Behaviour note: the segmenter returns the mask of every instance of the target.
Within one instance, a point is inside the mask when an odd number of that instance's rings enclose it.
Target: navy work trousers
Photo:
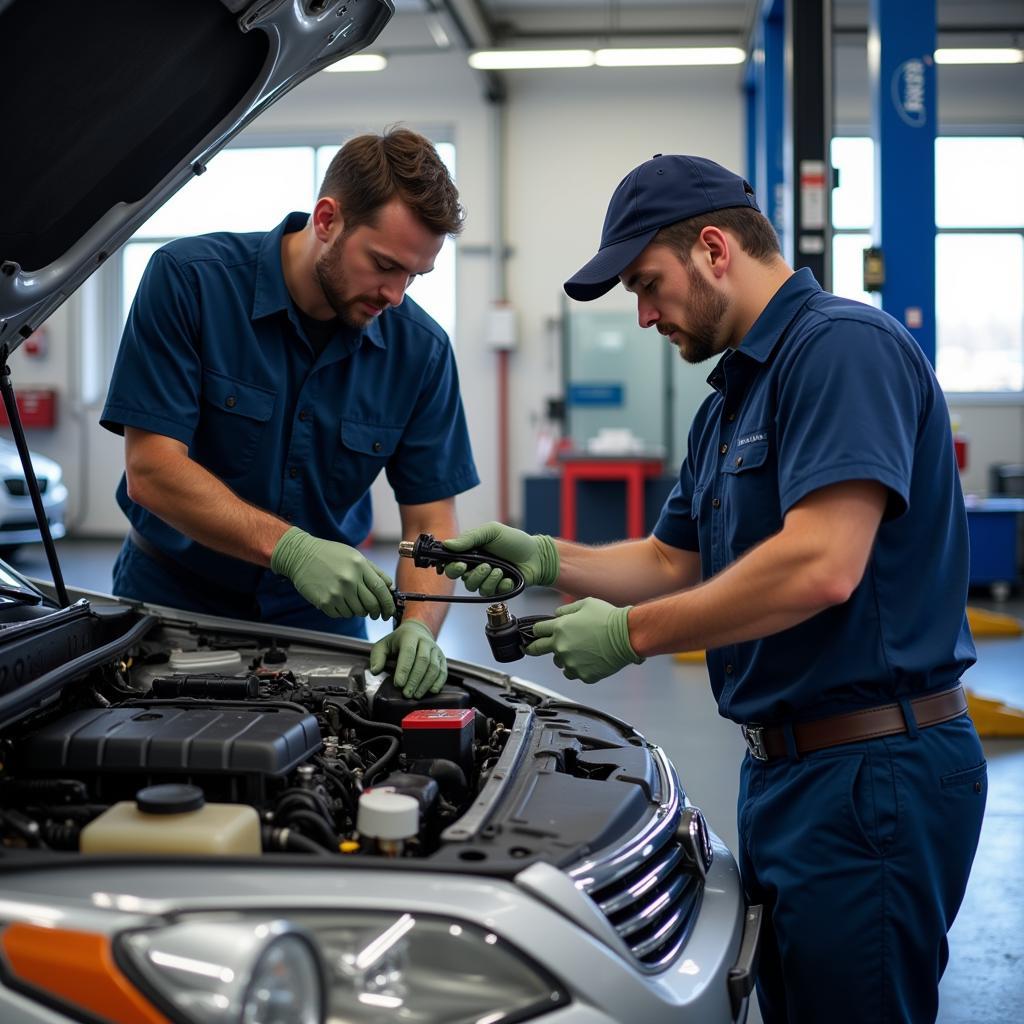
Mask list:
[[[885,1024],[934,1022],[938,1011],[938,983],[948,961],[947,933],[961,903],[979,838],[987,791],[986,762],[970,716],[965,715],[948,722],[908,733],[839,746],[792,758],[760,762],[747,755],[742,766],[738,810],[740,867],[749,902],[764,904],[766,925],[756,985],[764,1024]]]
[[[365,639],[367,635],[365,621],[362,617],[350,618],[331,618],[308,603],[290,586],[284,600],[278,599],[268,603],[274,609],[272,615],[264,613],[257,595],[247,595],[211,584],[186,571],[176,573],[171,568],[156,561],[126,538],[113,566],[113,593],[119,596],[204,614],[313,630]],[[274,587],[280,593],[282,587]]]

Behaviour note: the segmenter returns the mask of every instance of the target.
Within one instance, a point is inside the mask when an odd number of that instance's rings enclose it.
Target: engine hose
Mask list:
[[[352,791],[353,781],[345,779],[341,772],[328,765],[320,763],[320,767],[327,779],[334,783],[338,796],[343,805],[350,819],[354,819],[356,809]]]
[[[298,809],[290,813],[286,819],[289,826],[296,825],[305,825],[318,834],[319,838],[323,840],[322,845],[333,851],[337,850],[339,840],[320,816],[309,810]],[[315,837],[307,835],[307,837],[312,839]]]
[[[403,734],[401,728],[392,724],[368,719],[361,716],[346,705],[333,701],[324,701],[331,706],[338,709],[340,713],[352,723],[363,728],[375,730],[376,732],[401,738]]]
[[[388,740],[389,744],[388,748],[383,755],[374,762],[364,771],[363,778],[363,787],[371,785],[374,778],[383,768],[387,767],[397,754],[399,749],[399,741],[397,737],[388,736]]]
[[[261,834],[262,846],[265,851],[281,850],[325,856],[328,851],[303,835],[287,828],[264,827]]]
[[[322,795],[312,790],[293,788],[284,791],[279,795],[274,808],[275,814],[283,813],[282,808],[297,802],[306,809],[313,811],[329,821],[333,813]]]

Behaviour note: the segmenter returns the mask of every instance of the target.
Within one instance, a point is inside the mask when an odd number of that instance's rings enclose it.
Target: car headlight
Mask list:
[[[200,1024],[322,1024],[324,1017],[324,989],[318,953],[312,940],[288,921],[226,922],[194,920],[124,936],[120,947],[140,978],[176,1018]]]
[[[289,916],[288,923],[254,924],[253,919],[191,915],[168,927],[127,934],[121,939],[124,966],[165,1006],[177,1008],[176,1019],[203,1024],[303,1024],[322,1018],[308,1015],[317,1006],[315,981],[321,964],[326,986],[326,1017],[349,1024],[392,1024],[397,1019],[415,1020],[419,1024],[497,1024],[508,1019],[524,1020],[569,1001],[567,995],[545,971],[490,932],[468,923],[419,914],[378,912],[339,912]],[[254,960],[248,937],[257,928],[289,927]],[[290,936],[297,946],[288,951],[278,944]],[[309,961],[303,957],[311,942],[317,952]]]

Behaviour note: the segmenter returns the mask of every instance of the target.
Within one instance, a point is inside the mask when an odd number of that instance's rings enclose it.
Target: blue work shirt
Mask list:
[[[888,504],[863,578],[849,599],[775,635],[707,651],[709,674],[721,714],[741,723],[780,723],[848,711],[952,686],[976,658],[965,612],[969,568],[967,523],[946,404],[931,367],[913,338],[893,318],[875,308],[822,291],[808,269],[801,269],[778,290],[737,349],[726,352],[708,379],[714,390],[699,409],[689,432],[687,456],[653,533],[667,545],[700,553],[702,576],[709,579],[781,528],[787,511],[813,491],[844,481],[875,480],[888,488]]]
[[[319,355],[305,332],[284,280],[281,259],[282,237],[305,226],[309,215],[294,212],[269,233],[219,233],[173,241],[156,252],[147,267],[124,330],[101,423],[118,434],[128,426],[174,438],[188,446],[189,455],[247,501],[319,537],[358,546],[368,535],[373,520],[369,487],[383,468],[399,504],[421,504],[451,497],[479,483],[471,451],[452,350],[445,332],[411,299],[384,312],[361,331],[340,324]],[[180,566],[190,586],[203,580],[258,601],[261,618],[274,621],[304,603],[290,581],[258,566],[214,552],[176,530],[130,499],[122,476],[116,498],[136,531]]]

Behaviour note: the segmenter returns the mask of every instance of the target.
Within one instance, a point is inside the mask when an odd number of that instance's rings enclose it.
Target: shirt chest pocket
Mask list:
[[[351,505],[362,496],[397,449],[404,430],[403,426],[380,425],[342,418],[331,480],[330,488],[333,504]]]
[[[769,441],[764,439],[736,448],[724,458],[721,467],[721,501],[727,538],[736,555],[778,531],[782,526],[779,506],[776,461]]]
[[[276,404],[276,392],[205,369],[202,381],[202,412],[199,429],[193,444],[193,457],[221,479],[240,478],[246,474],[263,439]]]

